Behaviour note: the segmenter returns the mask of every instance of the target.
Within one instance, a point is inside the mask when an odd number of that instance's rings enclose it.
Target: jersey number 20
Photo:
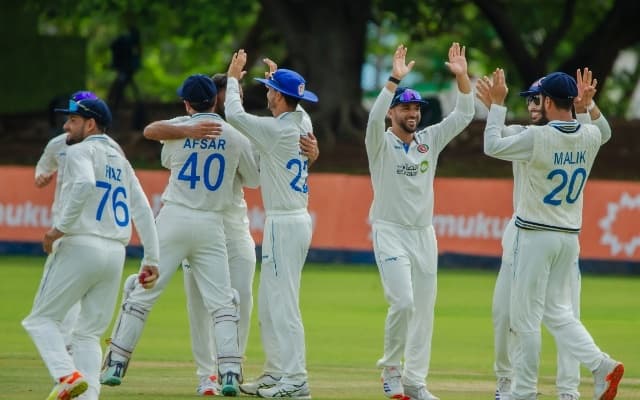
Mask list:
[[[207,190],[212,191],[216,191],[222,183],[225,169],[225,160],[223,155],[216,153],[212,153],[205,159],[202,174],[202,181]],[[193,151],[184,164],[178,175],[178,180],[188,181],[190,185],[190,189],[195,189],[197,182],[201,180],[201,176],[199,175],[197,170],[199,153]],[[218,162],[218,169],[217,176],[212,184],[211,177],[211,168],[214,160]]]
[[[547,179],[552,181],[556,176],[560,176],[560,182],[555,188],[544,197],[543,202],[550,205],[557,206],[562,203],[562,199],[554,198],[558,195],[562,196],[563,192],[568,183],[568,187],[566,191],[565,199],[567,203],[572,204],[578,199],[586,181],[587,174],[585,168],[577,168],[569,178],[568,173],[562,169],[557,169],[553,170],[548,174]],[[579,186],[576,188],[576,182],[579,178]]]
[[[121,186],[116,186],[112,192],[112,187],[111,183],[104,181],[96,181],[96,187],[106,189],[101,199],[96,214],[96,220],[101,221],[105,207],[110,197],[111,199],[111,205],[116,224],[122,227],[129,225],[129,212],[127,203],[121,199],[127,199],[127,196],[125,188]]]

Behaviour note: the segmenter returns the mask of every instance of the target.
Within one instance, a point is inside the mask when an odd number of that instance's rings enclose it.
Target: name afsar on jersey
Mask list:
[[[554,152],[554,165],[580,164],[586,163],[586,149],[581,151],[563,152]]]
[[[109,180],[114,180],[120,182],[121,178],[121,174],[122,170],[120,168],[116,168],[111,166],[107,164],[106,167],[105,173],[105,177]]]
[[[183,148],[188,148],[193,149],[197,148],[204,149],[211,149],[224,150],[225,148],[226,140],[221,138],[215,139],[216,138],[210,139],[206,138],[200,139],[192,139],[188,138],[184,140]]]

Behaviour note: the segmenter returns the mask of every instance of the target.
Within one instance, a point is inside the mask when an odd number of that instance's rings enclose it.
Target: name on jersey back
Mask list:
[[[225,150],[226,140],[221,138],[215,139],[217,138],[209,139],[205,138],[201,139],[194,139],[188,138],[184,140],[183,148],[196,149],[194,148],[207,149]]]

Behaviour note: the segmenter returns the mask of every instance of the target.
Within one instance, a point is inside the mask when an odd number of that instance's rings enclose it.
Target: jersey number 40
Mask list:
[[[201,180],[208,191],[215,191],[222,185],[225,168],[225,161],[224,156],[218,153],[211,153],[205,160],[201,173],[199,175],[198,166],[198,159],[199,153],[193,152],[188,157],[178,175],[178,179],[184,181],[189,181],[190,189],[195,190],[198,182]],[[217,171],[217,175],[215,179],[211,179],[213,162],[216,161],[218,166]]]

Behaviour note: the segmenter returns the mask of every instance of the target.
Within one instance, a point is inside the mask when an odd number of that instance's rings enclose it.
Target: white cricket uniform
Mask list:
[[[68,135],[66,132],[56,136],[49,141],[36,165],[35,172],[35,177],[57,173],[54,194],[54,198],[51,206],[52,226],[54,226],[60,209],[59,202],[61,186],[62,186],[66,153],[69,146],[66,141]],[[66,315],[61,325],[61,329],[68,349],[72,348],[72,332],[80,311],[80,303],[78,302],[72,306]],[[111,145],[117,148],[121,148],[111,137],[107,136]]]
[[[515,212],[516,231],[513,248],[513,271],[510,316],[510,323],[514,336],[514,382],[512,395],[514,399],[536,399],[540,343],[540,326],[543,321],[554,337],[559,348],[567,349],[572,356],[593,371],[605,357],[574,313],[571,283],[579,253],[578,233],[581,227],[583,192],[586,181],[600,146],[608,139],[597,127],[589,124],[580,125],[577,121],[551,121],[548,125],[529,127],[520,134],[503,138],[500,133],[503,126],[507,108],[493,104],[490,110],[485,131],[485,153],[496,158],[522,163],[522,184],[518,189],[519,196]]]
[[[234,78],[228,78],[225,108],[227,120],[249,138],[259,154],[261,195],[266,213],[265,227],[263,236],[258,308],[262,342],[265,355],[264,373],[282,377],[281,383],[299,384],[307,380],[304,330],[299,305],[299,291],[302,271],[311,241],[312,225],[307,209],[308,199],[307,177],[308,158],[302,154],[299,144],[300,136],[312,131],[311,120],[303,110],[283,113],[277,117],[261,117],[250,115],[244,111],[240,98],[238,81]]]
[[[502,253],[501,264],[494,291],[492,310],[492,316],[494,331],[494,370],[497,378],[505,377],[512,378],[512,365],[510,357],[511,337],[509,322],[511,283],[513,272],[513,253],[517,231],[514,215],[505,228],[502,239]],[[556,387],[559,394],[564,393],[579,396],[578,388],[580,383],[580,365],[565,348],[557,348],[557,370]],[[580,274],[577,258],[570,281],[572,303],[574,316],[579,319],[580,307]],[[512,161],[514,181],[513,204],[515,210],[520,196],[521,188],[527,177],[522,175],[526,170],[524,161]],[[611,129],[604,116],[592,121],[588,114],[577,114],[577,120],[584,124],[592,123],[601,130],[603,143],[608,141],[611,136]],[[512,136],[523,132],[527,127],[520,125],[511,125],[502,129],[502,137]]]
[[[385,118],[394,94],[385,87],[378,96],[370,111],[365,140],[374,194],[369,216],[373,231],[373,247],[384,291],[389,307],[385,323],[384,355],[377,363],[378,367],[400,367],[404,355],[403,383],[422,387],[428,374],[430,359],[437,280],[437,242],[432,224],[434,196],[433,184],[438,157],[443,148],[470,123],[474,114],[474,102],[472,93],[458,93],[455,109],[443,121],[415,133],[413,141],[408,146],[389,130],[385,131]]]
[[[145,290],[138,284],[125,302],[118,318],[109,350],[126,359],[130,357],[142,333],[146,316],[158,299],[183,260],[187,259],[208,314],[208,323],[212,322],[217,355],[219,364],[230,363],[239,366],[240,360],[237,325],[238,317],[235,309],[230,281],[223,219],[225,211],[234,205],[234,182],[239,176],[247,186],[255,187],[257,183],[257,167],[248,140],[215,113],[196,113],[189,120],[195,124],[204,119],[219,122],[223,127],[223,133],[214,139],[185,139],[164,141],[161,155],[162,165],[171,171],[168,184],[162,196],[163,206],[156,219],[161,251],[159,268],[161,276],[153,289]],[[178,117],[173,122],[184,123],[184,117]]]
[[[223,215],[231,285],[238,293],[239,299],[239,313],[238,330],[240,354],[245,354],[249,334],[253,304],[252,287],[256,264],[255,243],[251,235],[247,213],[247,206],[242,189],[242,181],[238,178],[234,183],[234,203]],[[217,374],[215,367],[215,354],[211,326],[208,322],[208,313],[190,267],[184,267],[184,282],[190,326],[192,350],[197,369],[196,374],[201,377],[205,377]]]
[[[89,384],[89,389],[84,396],[91,400],[99,398],[99,375],[101,355],[100,338],[109,324],[116,303],[125,256],[125,245],[130,241],[133,220],[145,250],[143,265],[157,265],[159,248],[152,210],[131,166],[118,148],[113,146],[107,135],[90,135],[80,143],[68,147],[59,204],[60,208],[55,227],[66,234],[54,243],[53,254],[48,258],[44,274],[30,315],[23,320],[23,325],[32,338],[52,376],[56,380],[77,370],[84,374]],[[66,313],[77,302],[81,302],[81,311],[73,333],[73,360],[66,350],[60,326]]]

